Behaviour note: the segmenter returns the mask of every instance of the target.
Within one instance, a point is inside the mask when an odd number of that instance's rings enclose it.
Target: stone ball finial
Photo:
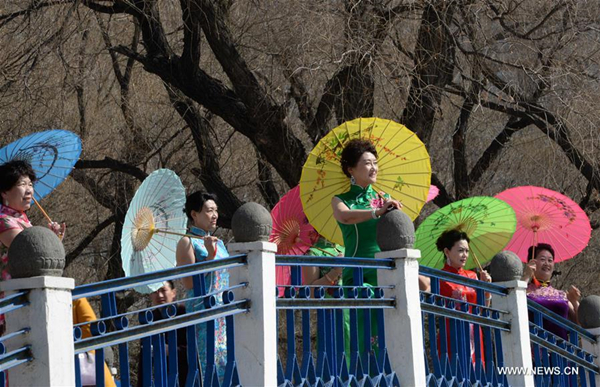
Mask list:
[[[63,245],[57,236],[49,229],[44,227],[36,226],[24,230],[16,236],[12,242],[8,251],[8,266],[9,272],[13,278],[25,278],[39,276],[62,276],[65,265],[65,253]]]
[[[376,239],[381,251],[391,251],[404,248],[411,248],[414,246],[415,238],[415,233],[414,224],[407,214],[400,210],[395,210],[389,211],[383,215],[381,217],[377,223],[376,232]]]
[[[600,326],[600,296],[596,295],[590,295],[592,296],[585,297],[580,303],[577,313],[579,321],[581,326],[586,329],[599,328]]]
[[[236,242],[241,242],[268,241],[272,228],[272,219],[269,211],[259,204],[254,202],[248,202],[237,209],[233,215],[231,224],[234,237]]]
[[[519,257],[514,252],[505,250],[498,253],[494,256],[490,264],[489,269],[490,276],[492,277],[493,282],[503,282],[507,281],[520,280],[523,274],[523,264]]]

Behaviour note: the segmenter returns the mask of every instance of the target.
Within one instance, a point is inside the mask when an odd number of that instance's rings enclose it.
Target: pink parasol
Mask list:
[[[296,186],[283,196],[271,211],[273,226],[269,241],[276,243],[278,247],[277,253],[283,255],[304,255],[308,250],[318,239],[318,234],[308,220],[303,211],[302,205],[299,194],[299,186]],[[289,266],[276,266],[276,281],[277,285],[287,285],[291,284],[291,271]],[[280,288],[280,297],[283,293],[283,288]]]
[[[555,251],[555,262],[560,262],[571,258],[578,254],[587,246],[591,236],[591,228],[589,219],[579,205],[569,198],[557,192],[544,188],[532,186],[523,186],[509,189],[500,193],[495,197],[508,203],[515,211],[517,218],[517,229],[506,249],[514,252],[525,262],[527,258],[527,250],[530,246],[542,243],[550,244]]]
[[[430,186],[427,198],[426,199],[426,203],[431,201],[437,197],[439,193],[439,189],[438,187],[434,185],[430,185]]]

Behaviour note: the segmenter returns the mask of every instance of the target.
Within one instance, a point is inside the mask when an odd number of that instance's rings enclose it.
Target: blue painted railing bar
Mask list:
[[[554,371],[534,375],[536,386],[595,386],[600,369],[596,363],[597,357],[585,350],[583,346],[588,347],[598,344],[595,336],[572,322],[528,299],[528,309],[531,316],[530,325],[530,337],[533,355],[533,365]],[[546,322],[554,324],[553,332],[543,327]],[[564,333],[567,337],[560,337],[558,333]]]
[[[495,284],[472,279],[452,273],[424,266],[419,266],[419,273],[426,276],[436,278],[436,279],[459,284],[477,289],[479,289],[492,294],[504,295],[508,294],[508,290],[505,287]]]
[[[358,309],[390,309],[395,307],[395,303],[394,300],[388,299],[328,299],[323,298],[307,299],[294,298],[290,299],[281,298],[277,300],[277,309],[312,309]]]
[[[581,348],[568,342],[556,340],[551,333],[537,327],[532,324],[530,340],[537,345],[552,351],[574,363],[595,373],[600,373],[600,367],[593,363],[594,356],[586,352]]]
[[[286,256],[276,256],[276,265],[291,265],[292,286],[284,286],[286,296],[277,299],[277,309],[286,310],[287,342],[287,358],[285,367],[279,362],[278,383],[282,385],[330,385],[334,386],[351,385],[399,385],[385,351],[385,331],[382,310],[395,308],[395,299],[383,298],[383,288],[392,289],[394,284],[385,284],[381,287],[366,287],[360,282],[343,286],[307,286],[302,284],[301,268],[306,266],[327,267],[341,267],[353,270],[355,278],[362,278],[363,269],[369,268],[373,269],[388,270],[396,268],[392,259]],[[316,314],[317,349],[313,355],[311,343],[311,313],[313,309]],[[302,348],[296,348],[295,335],[296,316],[294,310],[299,310],[302,335]],[[374,324],[377,328],[378,336],[375,343],[371,343],[371,331]],[[359,315],[363,317],[360,330],[358,322]],[[374,321],[371,313],[377,314]]]
[[[102,332],[97,336],[92,337],[75,342],[75,354],[80,353],[115,345],[183,328],[191,325],[195,325],[219,318],[231,316],[248,311],[249,301],[237,301],[226,305],[213,307],[209,309],[188,313],[180,316],[145,324],[123,330],[108,333]]]
[[[80,285],[73,290],[73,299],[96,296],[111,292],[115,292],[130,289],[136,286],[144,285],[196,275],[209,273],[216,270],[224,270],[236,268],[247,264],[247,255],[238,255],[227,258],[202,262],[144,274],[140,275],[109,280],[92,284]]]
[[[492,293],[504,298],[509,293],[505,287],[467,278],[459,275],[425,267],[420,267],[420,273],[429,276],[431,283],[431,293],[421,293],[421,310],[423,314],[425,342],[430,343],[424,347],[428,383],[437,385],[445,383],[479,383],[484,386],[489,385],[508,385],[506,378],[498,373],[497,368],[504,366],[501,332],[510,332],[511,325],[504,317],[508,313],[486,305],[487,300],[485,293]],[[441,281],[469,287],[475,290],[477,303],[440,295]]]
[[[507,313],[501,311],[475,304],[465,302],[461,304],[474,308],[472,312],[457,310],[452,307],[455,300],[450,298],[422,292],[422,301],[421,308],[423,312],[432,314],[441,317],[445,317],[465,320],[483,326],[508,331],[510,330],[510,323],[507,321],[500,320],[499,315]],[[490,317],[489,314],[496,315],[496,317]],[[441,305],[449,305],[447,307]]]
[[[119,314],[119,317],[122,318],[132,315],[139,315],[140,313],[157,311],[171,306],[175,307],[183,301],[179,300],[171,303],[166,303],[159,306],[155,306],[146,308],[139,309],[134,311],[126,312]],[[222,293],[222,291],[217,291],[213,292],[210,292],[203,296],[193,297],[189,297],[184,300],[187,301],[200,300],[210,296],[214,296]],[[100,322],[115,321],[115,317],[109,316],[111,317],[102,317],[95,320],[96,323]],[[244,283],[233,286],[229,286],[227,290],[232,291],[239,288],[244,287],[248,285],[247,283]],[[82,323],[74,324],[74,328],[75,328],[91,324],[88,322],[84,322]],[[1,343],[1,337],[0,340]]]
[[[3,348],[4,348],[4,344],[3,343],[15,337],[29,333],[31,329],[29,328],[23,328],[21,330],[6,334],[0,337],[0,352],[4,353]]]
[[[543,318],[552,322],[558,325],[561,325],[570,330],[575,332],[580,335],[587,338],[589,341],[596,342],[595,336],[587,330],[567,319],[566,319],[552,311],[537,303],[531,300],[528,300],[527,305],[532,312],[535,311],[543,314]]]
[[[214,320],[225,319],[233,324],[233,316],[248,312],[250,304],[249,300],[234,300],[233,290],[243,289],[248,283],[239,283],[210,292],[206,291],[205,275],[216,272],[235,270],[247,264],[247,256],[243,254],[232,257],[203,262],[136,276],[118,279],[77,287],[73,292],[73,298],[101,296],[101,318],[91,323],[82,323],[74,325],[75,353],[78,354],[95,350],[96,384],[100,386],[104,385],[104,348],[110,346],[118,346],[119,356],[120,386],[130,386],[130,362],[128,342],[141,339],[142,345],[141,355],[142,371],[138,376],[143,385],[175,385],[177,380],[183,383],[178,371],[178,354],[173,352],[167,357],[167,345],[177,348],[177,334],[184,328],[188,334],[187,347],[188,373],[181,377],[190,385],[228,386],[239,379],[235,365],[235,352],[227,355],[232,364],[227,364],[226,376],[221,382],[216,373],[214,353]],[[177,279],[192,276],[194,286],[193,295],[172,303],[118,314],[116,306],[116,293],[145,284]],[[205,341],[207,360],[202,366],[206,368],[204,373],[199,367],[196,337],[198,324],[207,324],[208,337]],[[188,310],[186,314],[177,315],[177,304],[184,303],[204,304],[204,309]],[[92,337],[81,339],[81,327],[89,324]],[[232,344],[228,346],[233,352],[235,339],[233,329],[227,329],[227,338]],[[76,363],[76,386],[81,385],[79,363]],[[139,325],[133,326],[129,322],[134,319],[139,320]],[[222,304],[216,305],[217,296],[223,300]],[[158,321],[153,320],[157,314],[163,317]],[[114,330],[110,330],[109,326],[114,326]]]
[[[32,360],[31,346],[26,346],[8,353],[0,355],[0,372],[5,373],[3,372],[19,365]],[[0,380],[4,379],[4,375],[0,376]]]
[[[25,306],[29,305],[28,299],[29,291],[21,291],[10,295],[0,300],[0,314],[5,314]]]
[[[304,266],[316,266],[339,267],[371,269],[394,269],[394,262],[389,259],[358,258],[348,257],[337,257],[335,258],[323,256],[307,256],[285,255],[276,255],[276,265],[279,266],[285,265]]]

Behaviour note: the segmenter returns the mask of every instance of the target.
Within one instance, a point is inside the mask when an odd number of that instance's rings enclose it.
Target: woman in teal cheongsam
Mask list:
[[[229,255],[222,241],[210,235],[216,228],[218,213],[215,195],[199,192],[195,192],[187,197],[185,209],[186,213],[191,222],[190,233],[200,238],[182,238],[178,244],[176,254],[178,266],[217,259],[227,258]],[[197,298],[198,296],[222,291],[229,287],[229,273],[225,270],[219,270],[204,275],[205,290],[194,289],[192,277],[183,278],[183,284],[188,291],[187,298],[193,298],[186,302],[186,310],[190,312],[204,309],[203,298]],[[221,381],[225,372],[226,362],[226,327],[225,318],[220,318],[215,321],[215,363],[217,375]],[[197,345],[200,363],[204,375],[206,375],[207,349],[207,322],[197,325]],[[216,293],[217,304],[222,304],[222,293]]]

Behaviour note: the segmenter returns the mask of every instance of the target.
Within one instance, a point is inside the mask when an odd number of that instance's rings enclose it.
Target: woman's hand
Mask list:
[[[492,282],[492,279],[490,275],[487,271],[483,270],[481,272],[480,270],[479,276],[480,280],[486,282]]]
[[[218,238],[213,236],[207,236],[203,238],[205,247],[206,247],[207,253],[208,253],[207,260],[211,260],[215,258],[217,251],[217,246]]]
[[[397,209],[401,209],[402,205],[399,201],[390,199],[384,199],[384,201],[382,207],[376,210],[375,214],[379,217],[383,215],[388,211],[395,208]]]
[[[535,259],[531,259],[525,266],[523,274],[521,280],[528,282],[530,282],[533,277],[534,274],[536,269],[536,263]]]
[[[61,226],[60,224],[56,222],[51,222],[53,223],[48,223],[48,228],[56,234],[61,241],[64,238],[66,230],[66,225],[64,222]]]
[[[340,278],[341,277],[343,272],[343,268],[341,267],[337,267],[333,268],[327,273],[328,275],[332,280],[336,279],[336,280]]]
[[[567,292],[567,298],[574,306],[579,304],[579,302],[581,298],[581,291],[576,287],[572,285],[571,285],[568,291]]]

